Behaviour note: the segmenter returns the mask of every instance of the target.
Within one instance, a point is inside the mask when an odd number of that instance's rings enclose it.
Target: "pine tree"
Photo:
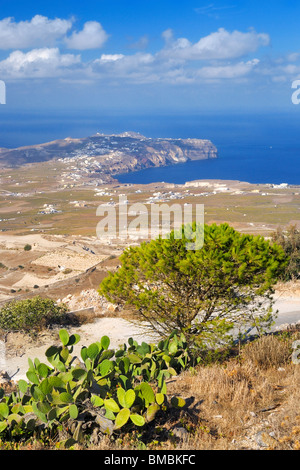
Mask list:
[[[273,285],[286,266],[287,259],[283,249],[259,236],[241,234],[227,224],[204,226],[204,246],[197,250],[186,250],[186,243],[191,241],[186,239],[183,226],[180,239],[173,232],[165,239],[161,238],[143,243],[139,246],[126,249],[120,258],[122,264],[118,271],[109,274],[100,285],[99,292],[111,301],[133,307],[137,318],[145,320],[153,330],[161,336],[165,336],[176,330],[183,331],[190,343],[207,344],[218,339],[223,341],[234,327],[240,329],[262,323],[270,324],[271,318]]]

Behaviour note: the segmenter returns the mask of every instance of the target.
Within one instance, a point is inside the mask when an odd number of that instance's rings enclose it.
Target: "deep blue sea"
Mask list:
[[[210,139],[218,148],[218,158],[150,169],[118,176],[119,181],[125,183],[148,183],[162,181],[180,184],[194,179],[221,179],[247,181],[253,183],[300,184],[300,112],[286,113],[238,115],[213,114],[199,115],[166,115],[168,114],[135,116],[96,114],[68,113],[6,113],[3,106],[0,115],[0,147],[13,148],[24,145],[36,144],[66,137],[85,137],[100,132],[109,134],[127,131],[136,131],[148,137],[197,138]]]

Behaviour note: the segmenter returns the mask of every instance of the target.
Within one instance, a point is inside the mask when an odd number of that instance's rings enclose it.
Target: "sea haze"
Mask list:
[[[121,183],[139,183],[144,184],[160,181],[180,184],[194,179],[227,179],[245,181],[252,183],[278,183],[300,184],[299,162],[300,158],[300,115],[277,114],[269,115],[174,115],[170,116],[165,114],[158,115],[134,116],[79,113],[57,115],[53,113],[45,115],[38,113],[27,114],[5,113],[2,107],[0,117],[0,147],[13,148],[26,145],[32,145],[67,137],[85,137],[99,132],[109,134],[131,131],[139,132],[147,137],[194,138],[210,139],[218,149],[218,159],[196,161],[160,168],[154,168],[117,176]]]

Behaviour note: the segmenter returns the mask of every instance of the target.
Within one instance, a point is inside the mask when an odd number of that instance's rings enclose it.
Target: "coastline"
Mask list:
[[[121,184],[148,184],[155,183],[184,184],[196,180],[232,181],[258,185],[275,185],[286,184],[289,186],[300,186],[300,182],[294,173],[288,176],[284,174],[284,170],[276,175],[269,176],[269,171],[270,167],[265,167],[261,169],[256,168],[254,161],[252,167],[246,165],[244,169],[239,161],[237,169],[234,166],[236,162],[225,159],[218,152],[218,157],[202,160],[181,162],[170,165],[166,165],[154,168],[138,169],[112,175],[116,181]]]

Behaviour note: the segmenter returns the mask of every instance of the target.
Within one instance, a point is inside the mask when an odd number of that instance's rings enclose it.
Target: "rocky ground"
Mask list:
[[[109,314],[113,314],[116,312],[120,311],[120,307],[107,301],[104,296],[100,296],[96,289],[86,289],[75,295],[69,294],[65,297],[61,299],[58,299],[58,303],[61,302],[67,305],[68,309],[71,311],[78,311],[88,309],[93,309],[93,315],[97,317],[100,316],[109,316]]]

